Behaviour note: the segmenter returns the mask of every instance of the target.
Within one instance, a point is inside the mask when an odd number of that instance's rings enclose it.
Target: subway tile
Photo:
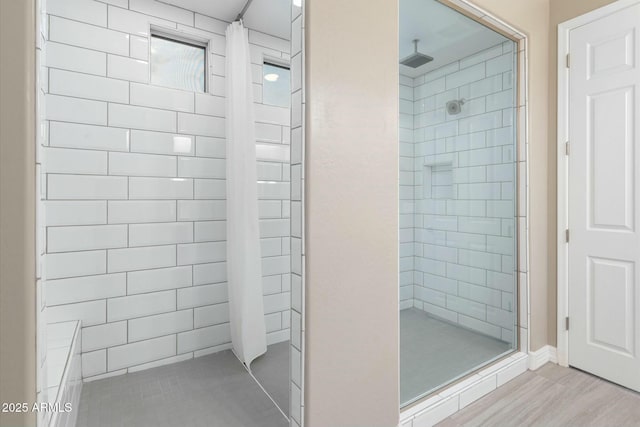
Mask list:
[[[107,223],[107,201],[45,201],[44,204],[46,212],[46,226],[95,225]]]
[[[258,161],[257,164],[257,177],[259,181],[279,181],[283,180],[283,165],[278,163],[270,162],[262,162]]]
[[[176,132],[176,113],[174,112],[143,107],[115,104],[109,104],[109,126],[121,127],[146,130],[152,130],[170,132]]]
[[[107,319],[109,323],[121,320],[130,319],[162,313],[174,311],[176,307],[176,295],[175,291],[171,290],[170,291],[156,292],[145,294],[112,298],[107,301]]]
[[[229,323],[217,325],[198,329],[178,334],[178,352],[179,354],[215,346],[227,343],[231,340]]]
[[[501,235],[501,220],[494,218],[466,217],[458,217],[459,231],[469,233],[484,234]]]
[[[98,125],[107,125],[107,103],[103,102],[49,94],[46,97],[46,119],[52,121],[62,121]]]
[[[127,273],[127,290],[129,295],[160,291],[187,287],[192,285],[192,270],[191,266],[184,266],[182,267],[176,267],[164,268],[140,271],[135,271]]]
[[[501,109],[512,108],[515,106],[516,102],[513,91],[511,90],[506,90],[504,91],[495,93],[487,95],[486,100],[486,107],[487,111],[493,111]],[[505,126],[508,123],[504,122]]]
[[[134,342],[181,332],[193,329],[194,314],[192,310],[182,310],[173,312],[128,320],[128,336],[129,342]]]
[[[273,275],[278,274],[285,274],[290,272],[291,267],[290,260],[290,256],[282,256],[278,257],[271,257],[262,259],[262,272],[263,276]],[[292,239],[292,246],[294,245],[294,241],[300,241],[300,239]]]
[[[82,377],[85,378],[105,373],[107,368],[106,359],[106,350],[101,350],[85,353],[84,351],[81,356],[81,369]]]
[[[462,233],[450,232],[446,232],[446,242],[447,246],[452,247],[463,249],[467,249],[484,251],[486,248],[486,242],[487,236],[480,234]]]
[[[226,199],[226,181],[219,179],[196,179],[194,182],[194,199]]]
[[[223,200],[180,200],[178,203],[178,221],[193,221],[216,220],[222,220],[226,219],[226,202]]]
[[[191,179],[177,178],[158,178],[136,177],[131,177],[129,180],[129,199],[189,199],[193,198],[193,182]]]
[[[172,245],[170,246],[161,246],[136,248],[114,249],[108,251],[108,272],[119,272],[175,266],[176,260],[176,247]]]
[[[260,123],[255,123],[255,132],[257,141],[273,143],[282,143],[282,126],[274,124]]]
[[[195,16],[195,27],[201,29],[211,32],[219,34],[224,35],[228,23],[214,18],[196,13]]]
[[[454,295],[447,295],[447,309],[454,311],[458,313],[478,319],[482,320],[486,320],[486,316],[487,308],[485,304],[480,303],[462,298],[460,298]]]
[[[159,18],[150,16],[123,8],[114,7],[110,6],[108,9],[109,28],[127,33],[134,34],[139,36],[148,37],[149,35],[150,24],[165,27],[176,28],[176,24],[168,20],[164,20]]]
[[[224,159],[226,156],[226,143],[225,139],[221,138],[212,138],[200,136],[196,136],[196,155],[199,157],[205,157],[220,158]]]
[[[106,53],[49,41],[47,45],[46,63],[47,67],[58,69],[62,69],[95,75],[106,76]]]
[[[261,46],[280,51],[285,53],[289,53],[290,49],[290,42],[286,40],[260,32],[252,30],[249,30],[249,43]]]
[[[70,45],[121,55],[129,55],[129,35],[127,34],[79,22],[51,16],[49,21],[50,25],[49,30],[49,40]]]
[[[129,131],[125,129],[111,128],[104,126],[94,126],[81,124],[57,122],[54,121],[50,123],[50,146],[55,147],[61,147],[111,151],[129,151]],[[106,106],[105,111],[104,124],[106,124]]]
[[[144,363],[169,357],[175,355],[176,351],[176,334],[115,347],[108,348],[108,370],[112,371],[137,365]]]
[[[87,150],[83,150],[56,148],[44,147],[45,162],[44,163],[47,173],[73,174],[89,174],[106,175],[107,167],[107,153]]]
[[[194,285],[199,285],[224,282],[227,280],[226,271],[226,262],[220,262],[216,263],[198,264],[193,266],[193,279]]]
[[[206,221],[204,222],[195,222],[194,227],[194,241],[198,242],[221,241],[226,240],[226,221]]]
[[[176,157],[172,156],[145,154],[123,153],[109,153],[109,175],[139,176],[154,177],[175,177],[177,174],[177,162]]]
[[[513,218],[515,215],[515,207],[513,201],[500,201],[492,200],[486,202],[487,215],[488,217],[509,218]]]
[[[226,104],[225,98],[208,94],[203,94],[195,93],[195,113],[197,114],[214,116],[221,117],[225,117]]]
[[[261,123],[266,123],[285,126],[289,126],[290,122],[290,112],[289,108],[280,107],[263,104],[255,104],[255,116],[256,122]]]
[[[130,104],[135,105],[170,110],[188,112],[193,112],[194,108],[194,93],[180,90],[144,84],[131,83],[131,91]]]
[[[218,117],[184,113],[178,113],[177,128],[178,133],[202,136],[215,137],[225,137],[225,119]]]
[[[464,69],[472,65],[474,65],[502,55],[502,43],[492,47],[481,51],[475,54],[468,56],[460,61],[460,67]]]
[[[127,247],[127,225],[92,225],[90,226],[47,227],[47,250],[49,253],[62,252],[67,252],[114,248]]]
[[[490,324],[484,321],[460,314],[458,317],[459,324],[464,327],[474,330],[493,337],[501,340],[501,328],[495,325]]]
[[[515,280],[513,275],[509,274],[501,273],[493,271],[487,271],[487,286],[491,288],[501,290],[505,292],[514,292],[515,286]]]
[[[489,76],[513,70],[514,64],[514,53],[508,53],[487,61],[486,64],[486,70],[487,76]]]
[[[487,249],[489,252],[502,254],[507,255],[513,255],[515,251],[515,240],[511,237],[507,237],[487,236]]]
[[[284,200],[290,198],[290,184],[287,182],[259,182],[258,185],[258,198],[263,200],[266,199],[277,199]]]
[[[460,71],[449,74],[446,77],[446,88],[448,89],[462,86],[466,84],[480,80],[485,77],[485,63],[480,63],[460,70]]]
[[[152,0],[129,0],[129,8],[149,16],[154,16],[190,26],[194,26],[194,13],[185,9],[169,5],[168,4]]]
[[[48,280],[45,282],[47,299],[47,304],[49,307],[58,305],[75,303],[121,296],[126,295],[126,278],[124,274],[111,274],[109,275],[99,275],[73,278],[54,280]]]
[[[460,134],[467,133],[478,132],[498,128],[502,126],[502,111],[496,111],[482,114],[459,120],[458,127]]]
[[[89,327],[82,327],[82,352],[87,352],[107,348],[127,343],[127,321],[121,321]]]
[[[193,242],[194,227],[192,223],[184,222],[175,222],[171,223],[137,224],[129,226],[129,247],[164,245],[178,243],[186,243]]]
[[[149,61],[149,39],[146,37],[141,37],[133,35],[130,35],[130,56],[133,58],[142,60]]]
[[[112,78],[125,80],[133,82],[148,83],[149,79],[149,62],[138,59],[114,55],[108,55],[107,62],[107,76]]]
[[[182,244],[178,245],[178,250],[177,259],[178,265],[194,264],[198,264],[224,261],[226,258],[226,242],[209,242],[205,243],[200,243]]]
[[[48,199],[52,200],[111,199],[127,199],[127,177],[121,177],[92,176],[82,175],[49,175],[47,180],[48,182]]]
[[[471,99],[478,98],[500,91],[502,88],[502,79],[501,75],[494,75],[464,86],[459,89],[459,96],[462,98]]]
[[[126,82],[109,78],[62,70],[51,69],[49,75],[49,93],[74,97],[81,98],[122,103],[128,103],[129,99],[129,86]]]
[[[228,301],[228,292],[226,283],[217,283],[219,284],[202,285],[185,288],[177,290],[177,309],[183,309],[205,306],[223,303]]]
[[[194,327],[199,328],[207,326],[216,325],[229,322],[229,306],[227,302],[218,304],[194,308]]]
[[[497,325],[509,330],[513,330],[516,324],[515,313],[508,311],[495,307],[487,307],[487,322],[492,324]]]
[[[109,201],[108,210],[108,220],[110,224],[127,223],[141,223],[162,222],[175,221],[177,217],[176,214],[176,201]]]
[[[463,281],[469,283],[482,285],[486,284],[486,270],[478,268],[461,265],[452,263],[448,263],[446,268],[447,272],[447,277],[457,280]]]
[[[178,135],[170,133],[138,130],[131,130],[131,140],[130,144],[132,152],[156,154],[177,155],[194,155],[195,149],[195,141],[193,136],[183,135]]]
[[[458,152],[458,167],[477,166],[482,166],[501,163],[503,161],[502,156],[502,147],[491,147],[489,148]]]
[[[47,254],[45,259],[47,266],[46,272],[47,274],[46,279],[54,279],[93,275],[106,273],[106,258],[105,251],[102,250],[98,251],[91,251],[53,254]]]
[[[264,161],[285,162],[289,162],[289,147],[285,145],[280,146],[271,144],[256,144],[256,159],[259,160]]]
[[[465,299],[475,301],[495,307],[501,305],[502,296],[500,291],[486,287],[463,282],[458,282],[458,296]]]
[[[225,160],[220,159],[198,158],[180,157],[178,160],[178,176],[192,178],[225,178],[226,172]]]
[[[457,290],[457,282],[451,279],[427,273],[423,273],[424,281],[424,286],[449,294],[456,294]]]
[[[98,301],[92,301],[73,304],[69,304],[51,307],[46,307],[47,322],[52,323],[81,320],[83,327],[105,323],[106,319],[105,316],[106,310],[105,308],[106,300],[100,300]]]
[[[487,252],[466,250],[467,249],[458,249],[458,263],[464,265],[487,269],[487,270],[500,271],[502,263],[502,257],[497,254],[492,254]]]
[[[79,0],[48,0],[46,3],[46,12],[50,15],[66,18],[76,21],[85,22],[85,23],[103,27],[107,27],[107,5],[95,1]]]
[[[264,309],[264,314],[279,312],[290,309],[290,293],[279,293],[277,294],[267,295],[263,297]]]

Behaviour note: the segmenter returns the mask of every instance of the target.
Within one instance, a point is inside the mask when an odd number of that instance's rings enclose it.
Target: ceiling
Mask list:
[[[291,23],[290,19],[291,9],[291,0],[253,0],[245,13],[244,18],[245,25],[249,28],[288,40],[290,39],[290,35]],[[235,20],[237,16],[246,4],[247,0],[161,0],[168,3],[215,18],[229,22]]]
[[[400,59],[404,58],[413,53],[414,47],[412,40],[419,39],[418,49],[421,53],[432,56],[435,60],[416,69],[400,65],[400,73],[413,77],[423,74],[458,60],[507,40],[504,36],[497,33],[435,0],[400,0],[400,26],[399,43]]]

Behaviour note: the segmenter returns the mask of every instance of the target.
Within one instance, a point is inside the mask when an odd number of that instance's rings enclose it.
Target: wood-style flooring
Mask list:
[[[501,387],[438,424],[437,427],[469,427],[474,426],[493,427],[521,427],[528,426],[551,427],[615,427],[640,426],[640,394],[576,369],[562,367],[549,363],[535,371],[529,371]]]

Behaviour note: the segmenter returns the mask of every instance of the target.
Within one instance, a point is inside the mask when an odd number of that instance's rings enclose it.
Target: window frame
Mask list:
[[[178,31],[158,26],[150,25],[148,39],[148,68],[149,72],[148,79],[150,85],[191,92],[196,93],[211,94],[210,60],[209,56],[211,53],[210,47],[212,40],[208,38],[200,36],[183,31]],[[153,37],[159,38],[164,40],[194,47],[204,49],[204,89],[202,92],[196,91],[190,91],[186,89],[158,85],[153,83],[151,77],[152,68],[151,57],[151,41]]]

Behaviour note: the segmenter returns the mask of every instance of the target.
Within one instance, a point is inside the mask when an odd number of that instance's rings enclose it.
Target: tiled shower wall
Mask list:
[[[305,149],[305,108],[304,65],[305,61],[304,40],[305,16],[304,0],[292,2],[291,63],[291,189],[291,317],[290,368],[290,403],[289,418],[291,427],[300,427],[304,425],[304,385],[305,317],[304,313],[305,289],[305,238],[304,203]]]
[[[403,126],[409,127],[408,101],[413,101],[413,158],[401,157],[403,204],[407,202],[403,246],[403,275],[401,293],[403,301],[409,301],[409,258],[408,237],[410,208],[415,209],[413,224],[413,306],[450,321],[505,341],[515,342],[515,234],[515,104],[514,75],[515,65],[514,42],[505,42],[416,78],[413,82],[413,98],[409,99],[409,91],[405,89]],[[451,115],[445,111],[446,101],[464,99],[461,114]],[[413,196],[415,204],[410,204],[410,180],[406,171],[413,166]]]
[[[151,0],[108,1],[78,0],[48,0],[48,39],[46,44],[48,141],[44,142],[46,185],[46,300],[48,321],[82,320],[83,377],[87,378],[117,374],[195,357],[229,347],[230,340],[225,263],[225,38],[225,22]],[[289,61],[289,41],[250,30],[256,104],[260,226],[262,241],[264,302],[269,344],[289,339],[290,261],[289,109],[262,105],[261,90],[263,56]],[[210,40],[210,93],[202,94],[149,85],[148,38],[150,24]],[[173,151],[173,135],[189,138],[191,145],[187,154]]]

